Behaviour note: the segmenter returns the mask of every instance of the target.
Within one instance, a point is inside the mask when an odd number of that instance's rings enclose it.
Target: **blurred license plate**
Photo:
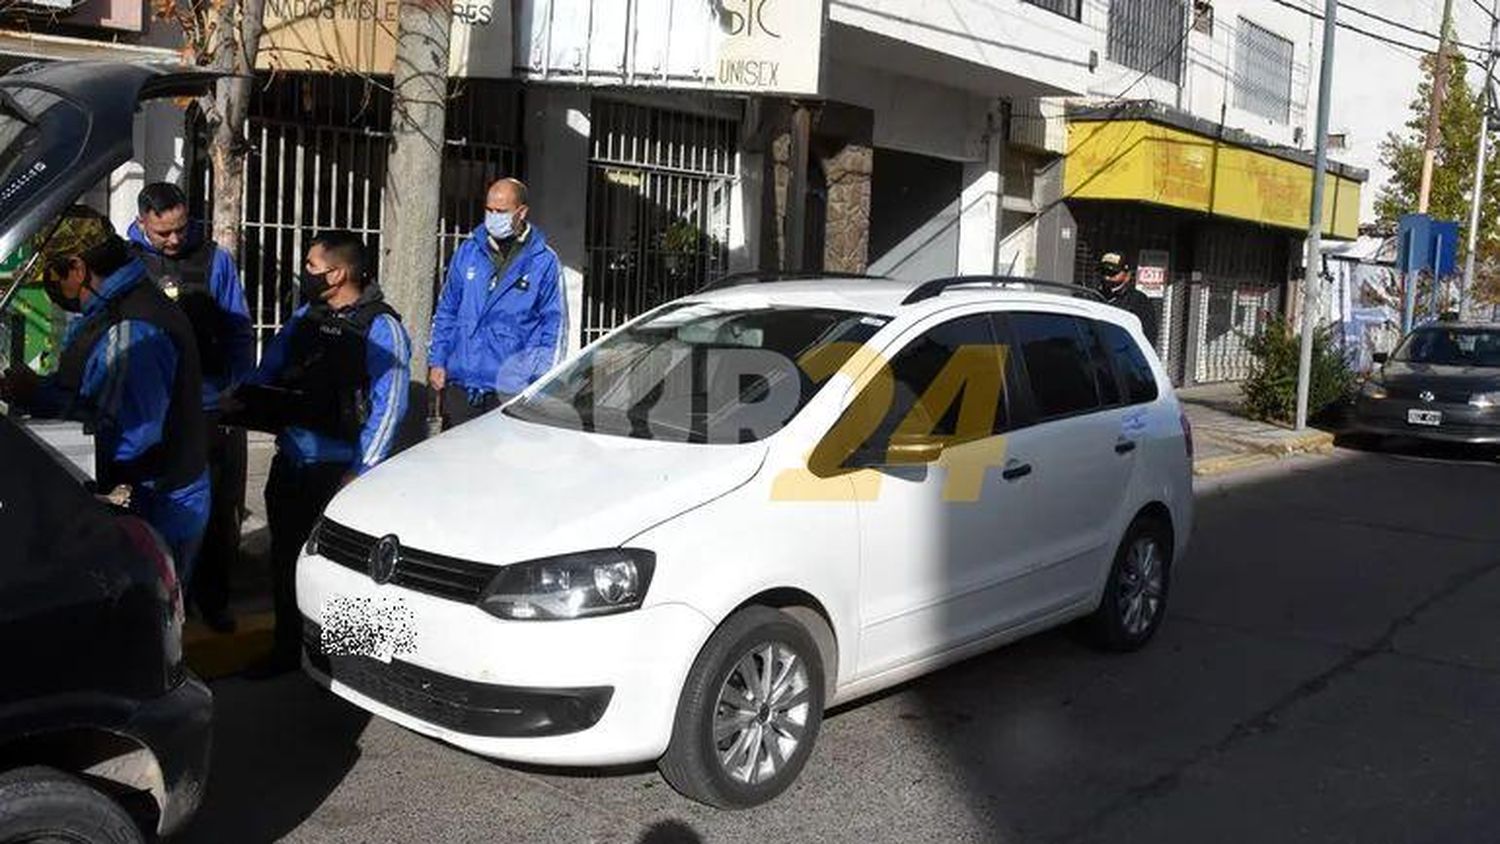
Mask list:
[[[1442,414],[1440,411],[1418,410],[1413,409],[1408,411],[1408,423],[1413,425],[1434,426],[1440,426],[1442,423]]]
[[[400,598],[386,596],[372,597],[336,596],[325,602],[322,613],[321,644],[323,652],[330,656],[364,656],[388,663],[395,657],[412,653],[415,649],[415,625],[413,613]]]

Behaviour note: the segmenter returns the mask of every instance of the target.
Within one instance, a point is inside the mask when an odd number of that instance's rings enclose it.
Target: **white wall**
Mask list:
[[[583,274],[587,259],[585,245],[590,118],[590,93],[583,89],[535,85],[529,87],[526,94],[525,151],[528,162],[528,185],[532,219],[545,233],[562,264],[569,319],[569,350],[575,350],[580,347],[583,298]]]

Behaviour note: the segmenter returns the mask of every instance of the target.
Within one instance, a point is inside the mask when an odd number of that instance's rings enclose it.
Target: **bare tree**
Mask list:
[[[211,139],[209,150],[214,188],[211,209],[214,241],[236,258],[239,254],[244,186],[244,164],[250,148],[245,129],[248,116],[256,57],[263,28],[265,0],[154,0],[155,16],[177,22],[184,34],[183,58],[191,64],[209,67],[226,74],[213,92],[197,101]]]
[[[412,370],[415,380],[426,378],[426,348],[433,308],[433,280],[438,256],[433,234],[439,230],[440,197],[446,114],[452,3],[448,0],[401,0],[395,60],[392,132],[383,202],[381,247],[383,286],[392,303],[403,315],[412,339]]]

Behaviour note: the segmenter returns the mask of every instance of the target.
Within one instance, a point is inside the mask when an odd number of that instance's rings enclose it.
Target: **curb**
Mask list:
[[[1277,455],[1262,451],[1255,451],[1247,453],[1233,454],[1194,461],[1193,471],[1194,477],[1209,477],[1226,474],[1273,462],[1279,459]]]
[[[215,633],[196,619],[186,622],[183,632],[183,650],[188,666],[203,680],[213,680],[239,673],[270,652],[273,640],[274,614],[270,612],[256,612],[236,616],[237,628],[234,632],[226,634]]]

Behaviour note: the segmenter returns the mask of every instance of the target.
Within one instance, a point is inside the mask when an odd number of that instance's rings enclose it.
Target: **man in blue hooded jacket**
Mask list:
[[[428,354],[430,387],[440,394],[444,428],[454,427],[494,408],[526,388],[563,357],[567,342],[566,296],[562,286],[560,262],[540,229],[528,222],[527,188],[520,180],[506,178],[496,182],[487,191],[485,221],[454,253],[435,311]]]
[[[149,184],[138,195],[138,219],[128,227],[129,243],[151,279],[187,315],[196,340],[203,383],[203,408],[208,417],[208,456],[211,484],[211,512],[188,596],[209,628],[226,633],[236,628],[229,611],[230,572],[238,567],[247,470],[247,444],[245,430],[218,425],[219,395],[245,379],[253,368],[253,333],[245,297],[233,256],[206,237],[204,224],[189,217],[187,197],[179,186],[166,181]]]
[[[102,215],[81,206],[70,209],[43,243],[39,262],[44,288],[55,305],[78,316],[69,323],[56,373],[42,378],[23,366],[13,367],[0,381],[0,398],[36,416],[82,420],[94,436],[96,478],[100,493],[124,493],[110,496],[152,525],[172,550],[179,580],[187,582],[209,512],[209,478],[205,456],[205,430],[197,352],[190,324],[179,308],[148,280],[144,268]]]

